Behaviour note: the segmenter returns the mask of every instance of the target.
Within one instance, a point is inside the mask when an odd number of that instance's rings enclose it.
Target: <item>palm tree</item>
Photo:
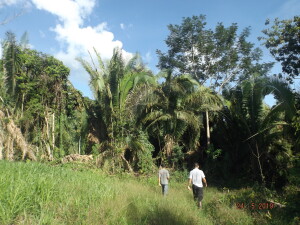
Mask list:
[[[20,71],[21,67],[21,60],[19,56],[20,51],[20,47],[16,40],[16,39],[15,35],[11,32],[7,32],[5,41],[3,43],[3,66],[4,74],[6,78],[6,82],[7,90],[8,94],[13,97],[16,93],[16,81],[17,73]]]
[[[135,55],[125,66],[120,49],[115,48],[111,59],[108,63],[104,63],[99,54],[94,48],[94,50],[98,60],[98,68],[92,59],[92,65],[88,62],[82,59],[78,59],[89,74],[91,78],[90,85],[94,93],[96,100],[100,107],[102,118],[107,130],[107,136],[112,141],[115,137],[117,138],[120,134],[122,129],[119,125],[124,123],[124,114],[126,110],[126,101],[129,94],[134,88],[143,83],[154,83],[155,80],[151,72],[147,70],[140,62],[140,55]],[[116,130],[113,126],[117,126]]]
[[[254,178],[258,173],[263,184],[267,183],[275,182],[278,177],[278,169],[282,173],[286,172],[288,158],[292,156],[291,147],[285,131],[290,125],[291,119],[296,112],[294,105],[294,96],[287,84],[279,80],[254,75],[251,80],[246,80],[233,90],[224,91],[224,96],[229,102],[222,112],[223,116],[219,122],[217,132],[221,141],[223,148],[232,161],[235,168],[245,171],[250,167]],[[276,105],[271,108],[263,104],[264,97],[272,92],[277,100]]]
[[[199,83],[188,75],[181,75],[173,78],[169,70],[165,76],[165,81],[161,86],[153,87],[153,89],[136,103],[135,113],[138,117],[137,121],[145,127],[152,135],[156,134],[159,143],[164,141],[164,145],[160,151],[162,160],[168,158],[172,155],[172,151],[175,145],[183,144],[188,150],[195,150],[199,145],[200,128],[202,127],[201,114],[208,109],[217,108],[216,104],[209,104],[213,102],[217,103],[220,102],[219,98],[207,88],[199,85]]]
[[[99,109],[99,115],[101,130],[101,132],[105,138],[101,141],[107,141],[112,149],[114,149],[119,152],[124,162],[124,152],[128,145],[128,141],[125,140],[130,136],[130,132],[135,129],[130,125],[132,124],[129,119],[127,107],[126,107],[129,95],[135,88],[143,84],[151,83],[153,84],[157,82],[151,72],[144,66],[139,55],[137,54],[131,58],[127,64],[124,63],[120,49],[116,48],[110,61],[105,63],[101,58],[99,53],[94,48],[94,51],[98,60],[98,65],[97,67],[92,58],[92,64],[82,59],[78,59],[89,74],[91,78],[90,85],[94,93]],[[126,161],[127,168],[129,166]]]

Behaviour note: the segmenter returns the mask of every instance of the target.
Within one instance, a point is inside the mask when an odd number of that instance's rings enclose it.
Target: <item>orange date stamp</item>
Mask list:
[[[275,204],[274,203],[266,202],[256,203],[252,202],[247,204],[248,203],[242,202],[239,202],[235,203],[236,208],[238,209],[242,209],[259,210],[270,210],[275,208]]]

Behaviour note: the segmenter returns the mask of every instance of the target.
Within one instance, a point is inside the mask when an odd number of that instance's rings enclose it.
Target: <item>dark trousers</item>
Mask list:
[[[165,195],[167,194],[168,190],[168,184],[161,184],[162,190],[162,194]]]
[[[192,188],[193,192],[194,200],[199,202],[202,201],[203,197],[203,187],[199,187],[195,185],[193,185]]]

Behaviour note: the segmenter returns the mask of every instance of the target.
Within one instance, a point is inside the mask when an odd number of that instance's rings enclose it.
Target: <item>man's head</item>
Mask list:
[[[194,163],[194,167],[197,168],[199,168],[199,163]]]
[[[165,167],[164,163],[161,163],[161,168],[165,168]]]

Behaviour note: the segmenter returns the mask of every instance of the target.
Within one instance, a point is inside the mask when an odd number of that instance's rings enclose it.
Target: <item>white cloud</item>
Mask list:
[[[67,48],[66,53],[72,53],[70,54],[76,53],[77,56],[86,55],[88,51],[92,51],[94,47],[99,51],[102,57],[107,58],[111,58],[113,48],[117,47],[122,48],[122,42],[114,40],[114,35],[110,32],[105,30],[105,24],[99,24],[98,26],[94,27],[89,26],[81,28],[78,26],[63,26],[59,24],[53,29],[57,34],[57,40],[61,42],[66,43],[68,47]]]
[[[31,0],[31,2],[37,9],[46,11],[58,17],[59,21],[50,30],[56,33],[56,39],[60,44],[61,48],[57,51],[53,55],[63,61],[71,70],[71,75],[70,80],[72,80],[74,84],[79,84],[83,86],[82,82],[88,85],[89,77],[84,71],[82,67],[76,59],[78,57],[83,57],[86,61],[90,59],[88,51],[93,53],[93,48],[97,49],[103,59],[108,59],[112,56],[113,50],[116,47],[122,48],[123,46],[122,42],[115,39],[114,34],[108,30],[106,21],[94,26],[84,26],[84,22],[91,14],[96,4],[96,0]],[[0,7],[15,5],[22,3],[27,4],[25,6],[29,7],[30,2],[26,0],[0,0]],[[122,50],[123,55],[126,61],[133,56],[132,54]],[[132,24],[125,26],[125,24],[120,24],[121,28],[132,27]],[[45,37],[45,33],[41,30],[39,35],[43,38]]]
[[[125,24],[121,23],[120,26],[122,30],[125,30]]]
[[[68,0],[31,0],[38,9],[47,11],[59,17],[60,20],[65,24],[71,24],[82,25],[83,21],[83,19],[91,13],[93,8],[95,4],[95,0],[74,0],[76,1]]]
[[[30,7],[30,5],[31,5],[29,1],[25,0],[0,0],[0,8],[10,6],[17,5],[21,5],[23,10]]]
[[[133,26],[133,24],[129,23],[131,24],[125,25],[124,23],[120,23],[120,28],[123,30],[130,28],[134,27]]]
[[[148,51],[144,57],[143,58],[143,59],[146,63],[150,63],[152,59],[152,56],[150,51]]]
[[[3,16],[2,13],[2,8],[9,7],[14,7],[16,6],[20,9],[16,10],[12,10],[15,11],[10,13],[9,14],[2,18],[0,18],[0,25],[2,25],[6,24],[10,22],[24,13],[30,6],[31,5],[29,1],[25,0],[0,0],[0,6],[1,12],[0,10],[0,15]]]
[[[61,43],[61,49],[54,55],[71,68],[71,75],[70,79],[75,83],[80,81],[88,83],[89,78],[86,72],[83,77],[78,76],[79,72],[83,72],[81,65],[74,59],[77,57],[81,57],[89,61],[89,56],[88,51],[93,52],[93,46],[98,51],[103,59],[111,58],[114,48],[117,47],[122,48],[123,46],[122,42],[114,39],[114,34],[107,29],[107,23],[103,22],[95,26],[84,26],[84,20],[92,13],[96,0],[32,0],[32,2],[38,9],[47,11],[59,18],[59,22],[53,27],[49,29],[56,33],[56,39]],[[123,50],[123,55],[125,59],[133,55]]]
[[[293,16],[298,15],[299,15],[300,9],[300,1],[298,0],[286,0],[288,1],[283,1],[284,3],[281,7],[272,17],[279,17],[281,19],[291,19]]]
[[[46,34],[41,30],[39,30],[39,33],[41,38],[45,38],[46,36]]]
[[[36,47],[32,44],[28,43],[27,45],[26,43],[26,48],[33,49]]]
[[[14,5],[20,2],[20,0],[0,0],[0,8],[6,6]]]

